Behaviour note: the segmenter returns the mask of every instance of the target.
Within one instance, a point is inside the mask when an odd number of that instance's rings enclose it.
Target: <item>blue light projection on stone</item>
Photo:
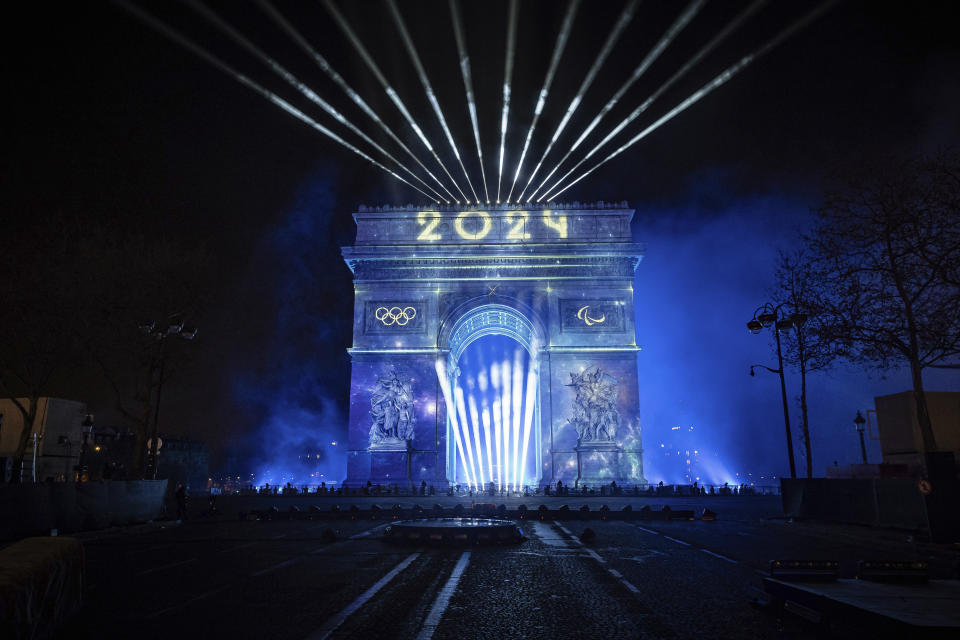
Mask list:
[[[633,213],[624,203],[571,204],[539,209],[502,205],[483,208],[358,207],[356,243],[342,250],[355,284],[347,486],[382,484],[447,486],[455,483],[475,487],[492,482],[499,488],[552,485],[644,484],[634,323],[633,276],[643,256],[643,245],[632,242],[630,224]]]

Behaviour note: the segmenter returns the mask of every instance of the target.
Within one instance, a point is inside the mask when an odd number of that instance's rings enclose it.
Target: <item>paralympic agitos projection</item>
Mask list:
[[[622,203],[543,208],[362,208],[354,214],[357,228],[356,243],[342,250],[355,284],[347,485],[428,483],[504,489],[551,484],[645,484],[638,407],[637,359],[632,282],[644,248],[631,240],[630,223],[633,213]]]

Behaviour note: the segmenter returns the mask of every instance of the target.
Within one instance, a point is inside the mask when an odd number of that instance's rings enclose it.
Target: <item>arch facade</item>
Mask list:
[[[459,358],[468,345],[486,334],[512,337],[528,351],[537,378],[532,440],[538,468],[531,476],[538,485],[595,485],[616,481],[618,485],[646,484],[643,471],[634,321],[633,278],[644,248],[631,240],[630,223],[633,212],[624,206],[576,204],[547,210],[467,209],[361,208],[353,215],[357,225],[356,242],[342,251],[354,278],[354,340],[349,352],[352,360],[347,485],[384,484],[445,486],[454,480],[456,449],[450,426],[457,418],[454,388]]]

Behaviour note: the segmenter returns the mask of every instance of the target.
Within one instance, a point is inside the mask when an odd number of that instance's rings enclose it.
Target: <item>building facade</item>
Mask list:
[[[548,209],[489,207],[482,210],[462,208],[362,207],[353,215],[358,229],[355,244],[342,250],[355,282],[347,486],[382,484],[552,485],[645,484],[639,419],[633,279],[644,248],[631,240],[632,211],[625,204],[576,204]],[[506,336],[525,351],[525,371],[479,376],[503,387],[492,406],[477,407],[465,401],[461,358],[470,345],[485,336]]]

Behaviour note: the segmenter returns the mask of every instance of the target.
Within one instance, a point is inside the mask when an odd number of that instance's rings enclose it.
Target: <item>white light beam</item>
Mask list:
[[[512,453],[513,457],[512,462],[512,468],[514,476],[514,483],[515,490],[519,490],[520,484],[519,449],[520,431],[522,414],[523,388],[522,354],[519,349],[515,354],[513,371],[512,392],[513,396],[512,403],[512,424],[511,428],[513,441]]]
[[[485,487],[486,481],[484,471],[483,449],[481,431],[481,422],[476,402],[472,392],[468,400],[468,404],[470,413],[471,425],[474,437],[474,442],[476,454],[476,459],[479,475],[481,488]]]
[[[458,384],[454,390],[456,407],[457,411],[463,431],[463,439],[465,443],[468,457],[470,464],[471,474],[474,480],[473,485],[477,486],[478,475],[469,432],[469,424],[466,413],[463,390]]]
[[[538,378],[537,374],[532,367],[527,373],[527,383],[524,401],[525,401],[524,409],[523,426],[521,469],[521,482],[525,483],[527,479],[526,471],[529,443],[531,430],[533,426],[533,411],[537,395],[537,384]]]
[[[594,61],[580,85],[577,92],[571,101],[565,113],[533,171],[529,177],[518,199],[522,199],[524,194],[539,170],[551,150],[582,101],[583,97],[595,79],[601,67],[609,55],[632,18],[638,4],[638,0],[630,0],[625,6]],[[701,2],[706,0],[695,0]]]
[[[423,180],[385,149],[356,126],[277,61],[255,45],[248,39],[213,11],[197,0],[181,0],[188,6],[242,47],[256,57],[276,74],[297,90],[309,100],[317,105],[333,118],[358,136],[405,171],[429,190],[434,191]],[[439,193],[434,192],[437,198],[444,199]]]
[[[464,165],[457,146],[442,111],[434,91],[430,83],[419,55],[394,0],[386,0],[402,39],[423,86],[427,97],[443,130],[452,151],[460,165],[468,185],[473,195],[475,204],[479,204],[478,197]]]
[[[501,404],[503,428],[504,468],[504,481],[509,493],[511,484],[510,468],[510,430],[511,420],[510,409],[512,400],[511,397],[511,379],[509,362],[505,359],[501,365],[501,378],[503,391],[501,395]]]
[[[474,136],[484,189],[486,203],[490,204],[490,197],[486,179],[482,150],[481,146],[476,104],[473,91],[470,62],[467,52],[466,41],[463,28],[462,20],[456,0],[449,0],[451,15],[458,52],[460,67],[465,89],[466,99]]]
[[[472,484],[463,445],[460,435],[460,428],[457,422],[457,416],[449,386],[449,380],[447,376],[446,367],[442,359],[438,359],[435,364],[439,382],[446,406],[446,413],[451,424],[454,433],[456,449],[460,456],[467,479],[468,484]],[[454,481],[457,475],[454,472]]]
[[[509,7],[504,74],[502,110],[501,115],[501,129],[499,159],[497,195],[497,203],[500,203],[501,186],[505,151],[505,141],[508,123],[511,89],[511,80],[514,62],[516,43],[516,32],[518,8],[518,0],[510,0]]]
[[[151,28],[192,53],[219,70],[260,95],[289,114],[371,163],[422,194],[431,200],[435,200],[435,197],[425,192],[335,133],[322,125],[277,95],[250,79],[164,23],[125,0],[112,0],[120,7]]]
[[[346,21],[345,17],[339,11],[331,0],[322,0],[324,5],[335,21],[350,41],[352,45],[380,83],[387,95],[409,124],[423,144],[432,155],[438,164],[444,171],[464,200],[468,200],[455,180],[442,162],[421,128],[414,119],[397,93],[390,84],[358,37]],[[455,196],[441,183],[442,187],[456,200]]]
[[[535,106],[532,120],[526,136],[507,199],[507,203],[510,201],[534,132],[539,118],[546,103],[549,93],[559,62],[568,40],[579,5],[580,0],[572,0],[569,5],[559,32],[544,81]]]
[[[756,0],[730,22],[649,97],[595,146],[588,152],[586,156],[570,169],[546,191],[551,191],[584,163],[631,122],[648,109],[650,105],[698,63],[742,24],[748,18],[765,4],[768,0]],[[561,166],[599,122],[609,110],[606,106],[591,123],[557,165],[548,175],[547,180]]]
[[[486,447],[485,451],[488,469],[488,477],[491,483],[494,477],[493,466],[493,452],[491,438],[491,420],[490,411],[487,406],[483,406],[481,414]]]
[[[546,199],[555,198],[601,166],[644,138],[662,125],[711,92],[718,87],[724,84],[745,67],[765,54],[817,18],[834,4],[838,0],[827,0],[785,29],[753,53],[746,55],[737,62],[729,67],[709,82],[605,158],[562,189],[551,193]]]
[[[289,37],[301,47],[304,51],[348,97],[352,101],[372,120],[406,153],[424,170],[429,177],[439,184],[439,180],[430,170],[347,82],[343,78],[329,63],[324,57],[315,50],[299,31],[288,21],[266,0],[255,0],[258,5]],[[441,200],[450,205],[451,201],[434,190],[428,187]]]

